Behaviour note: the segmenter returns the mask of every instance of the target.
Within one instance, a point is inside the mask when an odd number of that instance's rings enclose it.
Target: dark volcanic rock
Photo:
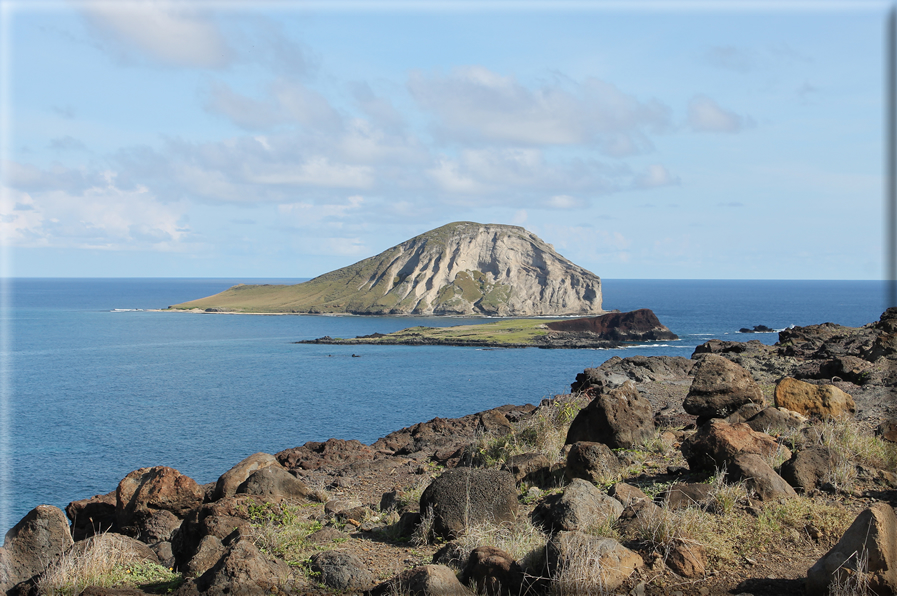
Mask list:
[[[548,328],[554,331],[571,332],[588,332],[596,334],[600,339],[615,341],[641,341],[674,340],[679,338],[662,324],[650,309],[641,309],[624,313],[609,313],[602,316],[551,322],[547,324]]]
[[[306,485],[284,469],[279,466],[269,466],[255,472],[244,482],[238,487],[237,492],[255,495],[277,500],[290,499],[303,499],[309,496],[310,491]]]
[[[567,457],[565,475],[568,481],[578,478],[598,483],[603,483],[617,475],[621,467],[619,460],[609,447],[603,443],[591,442],[577,442],[572,445]]]
[[[569,428],[565,443],[570,444],[582,441],[597,442],[603,443],[612,448],[629,448],[642,444],[654,435],[653,410],[648,400],[641,396],[632,381],[628,381],[619,388],[603,391],[578,413]]]
[[[475,585],[477,594],[483,594],[489,596],[516,596],[521,594],[525,575],[523,570],[510,554],[498,548],[489,546],[481,546],[472,551],[461,575],[461,582],[465,585]]]
[[[756,493],[760,500],[772,500],[797,496],[793,488],[780,476],[759,456],[755,454],[739,454],[733,458],[727,470],[728,477],[734,481],[745,480],[748,487]]]
[[[763,395],[758,385],[744,368],[722,356],[713,354],[704,355],[694,369],[694,379],[683,405],[685,412],[699,416],[699,419],[724,418],[748,402],[763,403]]]
[[[319,579],[324,585],[337,590],[346,590],[370,587],[374,582],[374,577],[364,566],[361,560],[353,554],[339,551],[326,551],[314,554],[311,558],[311,570],[319,574]]]
[[[620,501],[604,493],[590,482],[580,479],[573,479],[561,495],[550,495],[534,509],[532,516],[535,522],[546,528],[549,532],[578,530],[588,531],[604,521],[614,522],[619,518],[624,508]]]
[[[116,503],[116,490],[104,495],[96,495],[92,497],[69,503],[65,509],[66,514],[72,523],[71,531],[74,540],[79,541],[94,535],[108,531],[117,532],[118,528],[115,511]]]
[[[153,534],[148,529],[147,524],[153,525],[153,517],[156,512],[164,510],[170,512],[175,518],[182,518],[192,509],[202,504],[204,493],[203,489],[191,478],[170,467],[158,466],[149,468],[141,468],[130,473],[120,482],[116,492],[116,516],[119,527],[123,533],[138,537],[144,534]]]
[[[443,565],[423,565],[403,572],[391,579],[377,586],[369,592],[370,596],[388,596],[392,594],[406,594],[410,596],[472,596],[472,592],[463,586],[450,568]]]
[[[791,456],[790,450],[779,444],[770,436],[764,433],[754,431],[745,423],[731,425],[722,420],[714,419],[701,426],[696,433],[682,443],[681,450],[691,469],[712,471],[728,466],[737,454],[744,453],[754,453],[760,455],[771,455],[780,450],[787,457]]]
[[[825,480],[829,473],[838,462],[839,458],[835,451],[826,447],[812,447],[797,452],[781,466],[781,475],[787,483],[800,492],[808,491],[819,487]]]
[[[457,468],[446,471],[432,482],[423,493],[420,500],[420,510],[425,514],[432,508],[434,516],[433,529],[436,534],[443,537],[450,538],[464,531],[468,524],[488,522],[495,523],[513,520],[516,516],[518,507],[517,494],[514,478],[509,472],[494,470],[463,468]]]

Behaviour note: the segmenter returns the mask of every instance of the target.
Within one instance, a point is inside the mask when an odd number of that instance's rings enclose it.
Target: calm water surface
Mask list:
[[[504,404],[538,403],[541,398],[566,391],[577,373],[616,355],[691,355],[695,346],[711,338],[776,342],[776,334],[737,334],[739,328],[762,324],[775,328],[831,321],[856,327],[877,319],[885,308],[882,282],[603,280],[605,309],[651,308],[681,341],[615,350],[490,350],[450,347],[296,345],[291,342],[325,336],[351,336],[396,330],[414,325],[442,326],[483,321],[423,317],[240,316],[113,310],[157,308],[216,293],[244,280],[180,279],[17,279],[6,287],[11,307],[2,314],[8,335],[3,352],[7,374],[1,410],[6,423],[0,445],[0,531],[4,532],[37,504],[46,503],[62,507],[70,501],[113,490],[124,475],[141,466],[171,465],[201,483],[213,481],[237,461],[258,450],[273,453],[314,439],[353,438],[369,443],[392,431],[436,416],[455,417]],[[256,283],[293,283],[299,280],[251,280]]]

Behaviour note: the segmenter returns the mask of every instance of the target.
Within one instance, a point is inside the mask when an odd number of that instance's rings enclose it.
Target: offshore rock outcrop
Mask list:
[[[342,313],[377,315],[433,315],[545,316],[590,315],[602,314],[601,278],[556,253],[553,247],[522,227],[457,221],[425,233],[360,262],[293,286],[263,285],[238,285],[214,296],[169,307],[176,310],[199,309],[211,312]]]

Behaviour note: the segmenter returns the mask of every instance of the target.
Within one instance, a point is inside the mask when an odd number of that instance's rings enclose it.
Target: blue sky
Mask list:
[[[564,256],[605,278],[879,279],[883,273],[884,21],[888,3],[675,3],[490,3],[396,3],[75,2],[3,2],[3,156],[0,228],[7,276],[311,277],[357,261],[442,224],[461,220],[522,225],[554,245]]]

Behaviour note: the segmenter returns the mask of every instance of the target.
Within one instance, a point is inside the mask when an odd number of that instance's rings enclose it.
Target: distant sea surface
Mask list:
[[[650,355],[690,356],[696,346],[712,338],[775,343],[778,334],[739,334],[738,328],[765,325],[776,329],[828,321],[855,327],[877,320],[885,307],[885,286],[879,281],[763,281],[603,280],[604,308],[624,311],[649,307],[681,340],[612,350],[485,349],[445,347],[295,345],[296,340],[390,332],[414,325],[441,326],[484,322],[480,319],[417,317],[264,316],[149,312],[131,309],[154,309],[217,293],[237,283],[295,283],[302,280],[188,279],[14,279],[6,286],[8,310],[3,311],[5,376],[0,414],[0,532],[4,533],[34,506],[45,503],[63,507],[70,501],[112,491],[126,474],[139,467],[169,465],[205,484],[248,455],[261,451],[270,453],[330,437],[371,442],[395,430],[436,417],[457,417],[505,404],[537,403],[544,397],[567,392],[577,373],[615,356]]]

